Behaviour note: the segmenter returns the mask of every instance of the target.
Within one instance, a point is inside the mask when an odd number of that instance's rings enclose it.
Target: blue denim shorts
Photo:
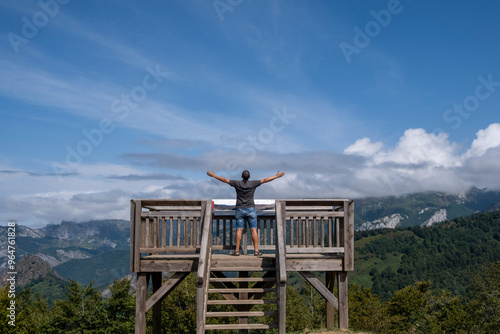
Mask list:
[[[243,229],[245,225],[245,221],[247,221],[251,229],[256,228],[257,228],[257,215],[255,207],[251,207],[249,208],[244,208],[236,209],[236,215],[235,213],[236,223],[236,228],[239,229]]]

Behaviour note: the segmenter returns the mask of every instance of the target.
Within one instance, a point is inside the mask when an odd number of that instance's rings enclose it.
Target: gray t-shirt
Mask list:
[[[237,195],[236,208],[244,208],[255,207],[254,198],[254,193],[256,188],[261,184],[261,180],[250,180],[246,181],[240,180],[230,180],[230,185],[234,187],[236,191]]]

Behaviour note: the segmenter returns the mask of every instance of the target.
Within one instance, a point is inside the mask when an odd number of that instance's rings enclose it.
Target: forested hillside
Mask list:
[[[350,328],[380,333],[493,333],[500,331],[500,218],[500,210],[447,221],[436,226],[424,228],[418,227],[369,231],[356,233],[355,271],[349,275],[349,310]],[[66,291],[63,297],[52,302],[29,289],[16,294],[16,333],[133,333],[135,296],[128,280],[115,280],[108,299],[102,296],[102,289],[95,286],[93,282],[86,284],[70,280],[65,286]],[[287,289],[287,331],[302,331],[306,328],[325,328],[325,302],[313,288],[298,277],[289,277]],[[195,277],[192,273],[182,284],[182,288],[173,290],[163,304],[162,325],[166,333],[193,333],[195,329],[196,309],[196,290]],[[0,313],[5,319],[9,300],[7,286],[0,291]],[[9,332],[8,323],[0,323],[0,333]],[[69,273],[74,269],[73,265],[64,269]]]
[[[374,293],[386,299],[390,298],[396,290],[400,289],[416,281],[430,280],[434,288],[443,289],[457,295],[465,295],[467,288],[472,282],[472,274],[482,269],[481,265],[500,261],[500,211],[494,211],[451,220],[429,228],[414,227],[393,230],[389,229],[360,232],[356,233],[355,273],[351,281],[364,286],[370,287]]]

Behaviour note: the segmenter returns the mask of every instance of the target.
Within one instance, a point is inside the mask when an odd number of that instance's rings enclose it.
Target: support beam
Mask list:
[[[156,303],[162,300],[167,297],[170,292],[188,276],[190,272],[177,272],[169,278],[162,286],[155,291],[151,297],[147,300],[146,305],[146,312],[150,310]],[[154,289],[154,280],[153,282],[153,291]]]
[[[249,298],[249,294],[246,290],[245,292],[240,292],[238,298],[240,300],[248,300]],[[240,316],[238,322],[241,325],[246,324],[244,325],[248,325],[249,321],[249,318],[244,316]],[[248,278],[250,274],[246,271],[240,271],[239,274],[239,278]],[[248,289],[250,283],[246,282],[239,282],[239,288]],[[249,305],[240,305],[240,310],[243,312],[247,312],[250,310]],[[238,334],[244,334],[248,333],[248,329],[240,329]],[[245,246],[245,250],[246,252],[246,248]]]
[[[348,286],[347,271],[338,272],[338,279],[339,301],[339,329],[347,329],[349,324],[348,323]]]
[[[338,308],[339,306],[339,302],[338,300],[323,284],[315,275],[308,271],[300,271],[299,273],[318,291],[321,295],[335,307]]]
[[[147,278],[147,274],[141,272],[137,274],[136,300],[136,317],[135,330],[135,334],[146,334],[146,308],[147,290],[148,282]]]
[[[278,322],[279,334],[285,334],[286,332],[286,283],[278,282],[278,309],[279,313],[278,318]]]
[[[153,330],[153,334],[161,334],[161,300],[158,300],[153,306],[153,317],[152,322]],[[161,288],[162,284],[162,273],[160,272],[154,272],[156,273],[152,273],[152,283],[153,293],[155,293]],[[146,313],[147,311],[147,301],[146,303]]]
[[[338,312],[334,305],[332,304],[328,301],[326,301],[326,306],[327,328],[329,329],[334,327],[335,325],[335,316]],[[328,291],[329,291],[333,294],[334,293],[335,279],[335,272],[331,271],[327,271],[326,274],[325,281],[325,285]]]

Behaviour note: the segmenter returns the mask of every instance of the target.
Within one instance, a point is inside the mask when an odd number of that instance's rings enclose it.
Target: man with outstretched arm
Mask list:
[[[235,240],[236,246],[235,251],[231,254],[235,256],[240,256],[239,248],[242,236],[242,232],[246,220],[248,223],[250,228],[252,241],[254,246],[254,256],[263,255],[258,249],[257,218],[254,199],[254,193],[256,188],[262,184],[272,181],[285,175],[285,172],[279,172],[275,175],[259,180],[250,180],[250,172],[246,170],[242,172],[242,180],[231,180],[217,175],[212,171],[208,171],[207,175],[230,185],[235,188],[237,200],[236,201],[236,211],[235,215],[236,221],[236,236]]]

